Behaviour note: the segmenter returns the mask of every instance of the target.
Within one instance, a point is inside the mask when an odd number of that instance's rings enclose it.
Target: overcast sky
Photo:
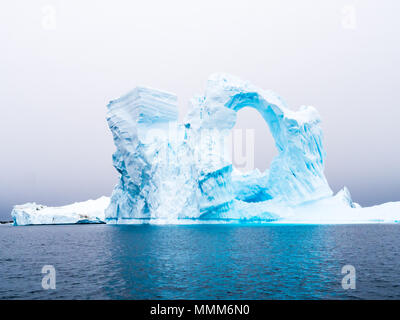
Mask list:
[[[0,219],[8,219],[12,205],[33,201],[49,205],[62,205],[110,194],[117,178],[111,159],[114,146],[105,118],[106,103],[138,85],[148,85],[178,94],[181,117],[186,113],[189,98],[194,94],[203,92],[208,75],[215,72],[228,72],[249,80],[259,87],[273,90],[283,97],[293,110],[303,104],[316,106],[321,115],[327,153],[326,176],[335,193],[346,184],[355,200],[365,206],[400,199],[399,141],[400,59],[400,2],[396,0],[275,1],[205,1],[108,1],[2,0],[0,6],[0,87],[1,109],[0,144],[1,149],[0,172]],[[244,109],[239,112],[238,127],[256,129],[256,167],[266,169],[276,152],[271,135],[265,123],[256,111]]]

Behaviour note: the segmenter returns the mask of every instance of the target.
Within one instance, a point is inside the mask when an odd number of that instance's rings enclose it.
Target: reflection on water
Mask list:
[[[79,225],[73,226],[0,227],[0,298],[109,299],[335,299],[400,299],[399,225],[348,225],[342,226],[248,225],[130,226]],[[341,286],[341,268],[348,263],[355,266],[357,274],[357,290],[344,290]],[[43,290],[41,286],[41,267],[48,264],[53,265],[57,270],[56,291]]]

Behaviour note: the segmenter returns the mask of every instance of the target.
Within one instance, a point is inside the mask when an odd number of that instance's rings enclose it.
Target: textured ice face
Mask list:
[[[209,78],[205,94],[192,100],[192,109],[183,124],[177,123],[178,114],[177,99],[175,95],[157,90],[139,87],[119,99],[111,101],[108,106],[107,120],[117,149],[113,156],[113,163],[120,175],[120,179],[112,194],[110,205],[106,211],[106,220],[111,223],[123,223],[133,219],[160,219],[171,220],[187,218],[210,219],[253,219],[276,220],[277,216],[272,210],[278,205],[292,206],[330,196],[332,192],[323,173],[325,153],[323,149],[319,115],[313,107],[302,107],[296,112],[287,109],[282,99],[271,91],[265,91],[235,77],[224,74],[215,74]],[[226,152],[227,138],[236,121],[237,111],[244,107],[252,107],[259,111],[271,130],[279,154],[273,161],[269,171],[262,173],[256,171],[245,174],[233,173],[232,164]]]

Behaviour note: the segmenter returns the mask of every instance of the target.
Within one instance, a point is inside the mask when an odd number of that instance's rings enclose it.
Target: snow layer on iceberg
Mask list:
[[[14,206],[11,214],[15,225],[31,225],[54,224],[64,224],[87,223],[104,223],[105,219],[104,212],[110,201],[108,197],[103,196],[95,200],[91,200],[58,207],[49,207],[33,203],[29,203]]]

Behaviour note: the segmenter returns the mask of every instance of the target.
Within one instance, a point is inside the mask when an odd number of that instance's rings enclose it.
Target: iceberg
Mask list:
[[[149,88],[138,87],[120,98],[112,101],[108,105],[107,119],[117,149],[113,156],[113,165],[120,174],[120,179],[111,196],[110,206],[106,210],[107,223],[127,223],[131,220],[159,220],[197,219],[204,220],[249,219],[276,220],[280,217],[270,211],[279,204],[291,206],[331,196],[332,192],[323,173],[324,153],[319,115],[314,107],[304,105],[296,112],[289,110],[282,99],[271,91],[266,91],[236,77],[224,74],[214,74],[208,80],[205,94],[191,100],[191,110],[183,124],[178,123],[177,97],[173,94]],[[233,173],[232,161],[226,151],[227,139],[236,122],[237,112],[244,107],[251,107],[260,112],[270,129],[278,151],[278,156],[274,159],[268,172],[261,173],[257,170],[245,174]]]
[[[95,223],[105,223],[105,217],[104,213],[106,208],[109,204],[109,198],[104,196],[95,200],[91,200],[58,207],[47,207],[47,206],[34,203],[29,203],[14,206],[11,215],[15,225],[32,225],[55,224],[72,224]]]
[[[120,98],[110,101],[107,107],[107,122],[112,134],[116,150],[112,157],[113,165],[119,174],[119,180],[110,197],[57,208],[43,207],[33,203],[14,207],[12,214],[15,224],[102,222],[111,224],[152,223],[156,224],[265,222],[270,223],[356,223],[377,222],[390,223],[397,222],[400,202],[394,202],[364,209],[352,200],[350,193],[345,187],[334,196],[324,174],[325,153],[320,116],[313,106],[302,106],[296,111],[289,109],[283,99],[270,90],[265,90],[231,75],[217,73],[209,77],[204,94],[194,97],[190,102],[190,110],[182,123],[178,121],[177,96],[172,93],[146,87],[137,87]],[[236,122],[237,112],[245,107],[251,107],[259,112],[270,129],[278,153],[267,170],[260,172],[257,168],[245,173],[234,168],[230,147],[232,130]]]

